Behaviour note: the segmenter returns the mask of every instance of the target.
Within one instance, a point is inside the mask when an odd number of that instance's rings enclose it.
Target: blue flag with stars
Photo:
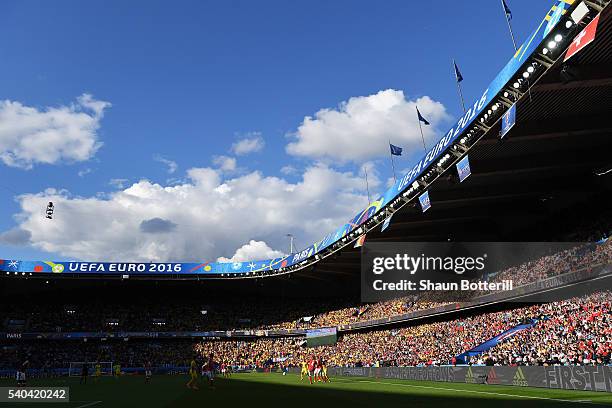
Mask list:
[[[391,155],[400,156],[402,155],[403,148],[390,144]]]
[[[430,125],[430,124],[421,114],[417,107],[416,109],[417,111],[418,120],[424,124],[426,125]]]

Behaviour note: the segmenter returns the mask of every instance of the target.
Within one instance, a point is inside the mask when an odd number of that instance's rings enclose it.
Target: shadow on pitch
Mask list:
[[[241,378],[217,379],[217,384],[214,390],[203,387],[198,391],[186,394],[174,403],[170,407],[195,406],[204,404],[221,404],[225,406],[266,407],[285,407],[289,408],[308,407],[369,407],[433,407],[454,408],[465,407],[510,408],[578,406],[583,405],[575,401],[568,401],[506,397],[498,395],[477,394],[461,391],[445,391],[453,395],[440,395],[444,391],[405,388],[393,386],[385,383],[364,385],[342,379],[332,380],[330,384],[322,383],[310,384],[295,377],[295,384],[289,384],[285,381],[281,383],[274,382],[279,376],[271,373],[270,382],[263,379],[246,380]],[[373,390],[374,386],[381,389]]]

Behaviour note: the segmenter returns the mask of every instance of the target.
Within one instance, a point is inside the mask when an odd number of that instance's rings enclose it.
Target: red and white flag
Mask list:
[[[597,15],[573,40],[566,53],[564,60],[564,62],[579,52],[588,45],[595,39],[597,27],[600,15]]]
[[[355,243],[354,248],[357,248],[363,246],[364,242],[365,244],[366,234],[364,234],[360,236]]]

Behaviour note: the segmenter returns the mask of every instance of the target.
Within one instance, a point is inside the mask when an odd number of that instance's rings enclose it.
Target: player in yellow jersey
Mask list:
[[[304,378],[304,376],[308,376],[308,372],[307,363],[304,361],[301,362],[301,367],[300,380],[303,380]]]
[[[121,367],[120,363],[116,363],[113,368],[114,370],[114,375],[115,379],[118,379],[121,375]]]
[[[94,382],[97,382],[101,376],[101,364],[98,362],[97,361],[95,365],[94,378]]]
[[[329,378],[327,374],[327,367],[326,363],[324,359],[321,359],[321,370],[322,378],[324,382],[330,382]]]
[[[186,385],[187,387],[188,388],[196,390],[198,389],[197,383],[198,377],[198,373],[197,364],[194,357],[191,361],[189,371],[190,379]]]

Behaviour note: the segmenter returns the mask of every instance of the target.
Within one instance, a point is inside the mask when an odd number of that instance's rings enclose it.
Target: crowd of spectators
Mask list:
[[[522,331],[502,342],[489,351],[486,357],[493,363],[504,365],[520,364],[524,365],[559,364],[567,365],[610,364],[610,354],[612,350],[612,296],[610,292],[602,292],[581,298],[560,302],[555,302],[539,306],[539,312],[544,317],[531,329]]]
[[[381,365],[404,366],[422,366],[448,364],[455,364],[457,356],[519,324],[535,322],[532,328],[528,328],[509,338],[485,354],[474,357],[467,362],[471,364],[530,365],[555,364],[611,364],[612,340],[612,292],[607,291],[568,300],[524,307],[519,307],[504,311],[477,315],[459,319],[388,330],[377,330],[364,333],[349,333],[342,335],[336,344],[305,349],[303,340],[289,339],[261,339],[251,342],[228,340],[196,344],[196,351],[205,355],[211,352],[219,354],[221,359],[260,366],[274,359],[286,359],[288,364],[297,365],[314,354],[323,358],[332,366],[370,366]]]
[[[508,268],[494,275],[491,281],[499,281],[511,279],[516,287],[577,270],[581,268],[594,266],[612,262],[612,244],[608,242],[600,245],[596,244],[587,244],[581,245],[514,266]]]
[[[612,340],[612,292],[604,291],[567,300],[478,314],[451,320],[390,329],[342,333],[335,344],[308,348],[304,338],[215,339],[196,343],[184,340],[156,341],[135,340],[106,342],[48,341],[26,345],[14,345],[0,348],[0,368],[8,368],[27,357],[33,367],[66,367],[70,361],[119,361],[124,365],[142,366],[145,361],[153,361],[156,366],[171,365],[182,365],[196,355],[202,359],[212,353],[217,361],[236,366],[251,367],[265,367],[279,363],[295,366],[315,355],[324,359],[331,366],[421,366],[455,364],[457,356],[519,324],[535,322],[532,326],[506,339],[482,355],[473,357],[467,362],[472,364],[527,365],[560,364],[575,365],[611,364]]]
[[[195,355],[192,341],[175,340],[170,343],[151,341],[116,341],[110,342],[70,340],[66,341],[44,341],[0,346],[0,369],[14,369],[20,366],[24,361],[28,361],[28,367],[38,369],[69,368],[71,362],[88,362],[92,365],[96,362],[108,362],[117,363],[124,367],[142,367],[147,361],[154,362],[156,367],[185,366]]]

